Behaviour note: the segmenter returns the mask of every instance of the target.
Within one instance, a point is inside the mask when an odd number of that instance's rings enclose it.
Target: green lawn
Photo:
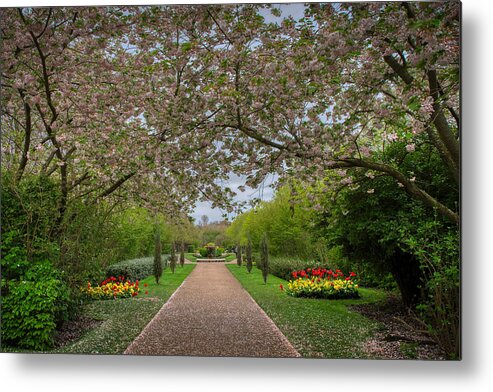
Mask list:
[[[235,253],[231,254],[225,257],[225,262],[228,262],[233,260],[236,259],[236,255],[234,254]]]
[[[193,253],[185,253],[185,258],[190,261],[192,262],[196,262],[197,258],[195,257]]]
[[[228,265],[228,268],[255,300],[269,316],[303,357],[334,358],[368,358],[360,347],[374,332],[380,328],[379,324],[366,318],[359,314],[348,310],[347,305],[375,302],[385,299],[386,295],[383,291],[359,288],[361,298],[356,300],[332,300],[297,298],[291,297],[280,290],[279,284],[287,285],[286,281],[271,275],[268,276],[267,285],[263,283],[261,271],[254,267],[249,275],[244,266]]]
[[[101,325],[85,334],[78,340],[54,352],[65,353],[82,353],[95,354],[99,353],[110,354],[121,354],[137,336],[193,269],[195,265],[188,264],[183,267],[177,266],[173,275],[169,268],[164,271],[159,285],[156,284],[153,275],[140,281],[140,291],[138,297],[124,299],[100,301],[94,301],[84,306],[83,314],[94,319],[102,321]]]

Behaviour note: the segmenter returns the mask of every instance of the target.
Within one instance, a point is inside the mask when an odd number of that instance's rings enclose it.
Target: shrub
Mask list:
[[[134,281],[143,279],[154,274],[154,269],[153,263],[154,259],[151,257],[145,257],[147,258],[142,258],[130,260],[126,260],[112,265],[107,268],[106,273],[106,277],[117,276],[123,276],[128,279]]]
[[[198,249],[198,251],[201,257],[207,257],[208,255],[208,250],[206,248],[202,247]]]
[[[188,245],[187,249],[187,253],[195,253],[195,245]]]
[[[293,272],[292,276],[295,280],[290,280],[285,290],[288,295],[295,297],[322,298],[327,299],[340,299],[359,298],[358,285],[353,279],[357,276],[353,271],[346,277],[343,272],[339,270],[333,271],[320,268],[315,269],[307,268],[308,269]],[[284,286],[280,285],[281,290],[284,290]]]
[[[42,350],[50,349],[53,345],[53,339],[56,327],[68,318],[68,312],[70,292],[66,284],[62,281],[60,273],[47,262],[37,264],[30,268],[20,280],[12,280],[5,283],[7,294],[2,297],[2,325],[1,336],[3,342],[25,349]]]

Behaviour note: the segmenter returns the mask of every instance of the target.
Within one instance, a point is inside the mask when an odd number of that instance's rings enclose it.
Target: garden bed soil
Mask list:
[[[406,359],[429,360],[446,360],[445,354],[427,333],[423,331],[423,327],[404,305],[398,296],[390,296],[385,302],[369,304],[353,305],[349,307],[352,311],[357,312],[368,318],[377,321],[382,324],[382,328],[368,341],[364,345],[364,349],[370,357],[381,359]]]

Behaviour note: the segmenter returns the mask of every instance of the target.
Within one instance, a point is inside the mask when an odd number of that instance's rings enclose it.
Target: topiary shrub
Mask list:
[[[5,283],[6,295],[2,297],[2,323],[1,336],[2,342],[21,348],[36,350],[47,350],[53,347],[55,330],[57,326],[68,319],[68,310],[70,298],[70,291],[66,284],[62,281],[60,273],[47,262],[43,262],[32,266],[20,280],[12,280]]]

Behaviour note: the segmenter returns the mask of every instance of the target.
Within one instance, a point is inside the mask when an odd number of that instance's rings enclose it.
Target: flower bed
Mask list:
[[[328,299],[342,299],[359,298],[358,285],[353,279],[357,276],[353,271],[346,277],[343,272],[339,270],[334,271],[320,268],[314,269],[308,268],[305,270],[296,271],[292,273],[293,280],[290,280],[286,288],[281,284],[280,289],[284,291],[289,295],[295,297],[321,298]]]
[[[134,297],[138,295],[139,291],[139,281],[132,282],[126,279],[122,276],[117,278],[111,277],[103,281],[100,285],[92,286],[89,281],[86,288],[82,288],[82,292],[90,299],[97,300],[124,298]]]

